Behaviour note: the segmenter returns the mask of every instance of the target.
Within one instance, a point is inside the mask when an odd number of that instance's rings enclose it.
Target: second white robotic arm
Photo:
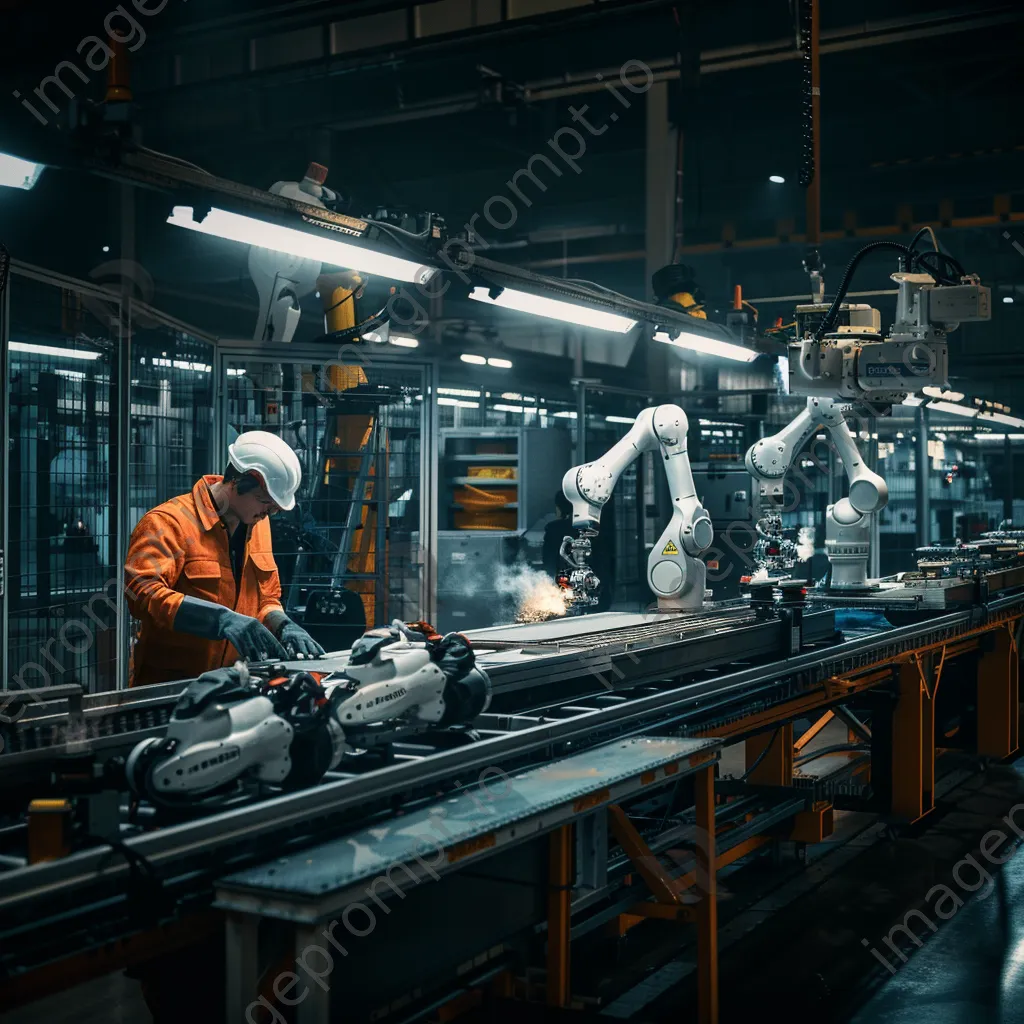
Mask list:
[[[590,548],[590,537],[597,535],[602,510],[623,472],[645,451],[658,451],[666,475],[673,506],[672,518],[651,552],[648,563],[648,581],[661,606],[672,608],[701,608],[704,598],[706,569],[699,557],[713,542],[713,531],[710,519],[697,497],[687,451],[688,418],[680,407],[667,404],[643,410],[627,434],[601,457],[593,462],[570,469],[563,478],[563,491],[573,508],[573,525],[580,535],[571,543],[569,582],[576,600],[582,603],[595,603],[589,592],[596,589],[596,579],[587,564]]]
[[[867,467],[845,424],[845,413],[849,406],[834,399],[809,396],[805,409],[779,433],[755,443],[745,456],[747,469],[756,482],[759,509],[757,527],[759,535],[770,541],[781,532],[781,518],[777,510],[782,503],[786,474],[811,433],[823,428],[827,431],[839,454],[849,482],[849,495],[829,506],[827,511],[826,548],[833,567],[833,586],[855,587],[864,585],[869,525],[867,517],[883,508],[888,502],[888,490],[884,479]]]

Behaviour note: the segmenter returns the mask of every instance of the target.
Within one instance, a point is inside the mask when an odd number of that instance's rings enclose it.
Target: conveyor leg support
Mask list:
[[[995,631],[991,650],[983,651],[978,661],[977,676],[977,754],[998,759],[1006,758],[1016,751],[1019,745],[1019,654],[1012,629],[1006,626]]]
[[[794,745],[792,722],[781,725],[773,732],[767,732],[756,735],[745,741],[745,757],[746,767],[750,774],[747,780],[751,785],[776,786],[792,786]]]
[[[714,766],[699,771],[695,777],[695,801],[697,836],[696,861],[696,883],[700,900],[696,907],[697,925],[698,1012],[699,1024],[717,1024],[719,1018],[718,989],[717,893],[715,831]],[[787,750],[792,750],[792,735],[787,738]]]
[[[330,1018],[331,992],[336,986],[340,992],[343,984],[333,969],[331,974],[320,983],[308,985],[309,994],[298,1005],[296,1016],[296,1024],[329,1024]],[[297,927],[295,935],[295,959],[305,963],[305,957],[315,946],[324,949],[324,940],[321,933],[323,926]]]
[[[566,824],[551,834],[549,841],[548,947],[547,952],[547,1005],[554,1007],[568,1007],[570,999],[570,912],[574,854],[572,826]]]
[[[250,1004],[257,998],[259,981],[258,933],[259,919],[253,916],[230,913],[226,915],[225,930],[225,955],[226,1021],[244,1021]]]
[[[934,810],[934,762],[935,758],[934,735],[934,688],[931,656],[922,656],[899,666],[898,680],[899,694],[892,721],[892,817],[909,825]]]

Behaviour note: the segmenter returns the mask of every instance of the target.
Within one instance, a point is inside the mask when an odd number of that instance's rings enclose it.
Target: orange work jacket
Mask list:
[[[213,641],[172,630],[172,624],[184,595],[209,600],[263,622],[272,611],[282,611],[280,578],[272,552],[270,522],[265,518],[250,527],[240,585],[237,589],[230,557],[228,531],[215,507],[209,488],[223,477],[208,474],[196,482],[190,493],[178,496],[148,512],[133,530],[125,566],[125,583],[128,607],[140,624],[132,652],[129,686],[136,686],[196,677],[206,671],[233,663],[240,657],[234,646],[224,640]]]

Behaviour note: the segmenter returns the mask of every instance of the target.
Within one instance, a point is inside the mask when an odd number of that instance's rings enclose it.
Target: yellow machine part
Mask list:
[[[688,292],[679,292],[669,296],[669,301],[681,307],[691,315],[700,318],[706,319],[707,315],[703,308],[698,306],[692,294]]]
[[[329,487],[332,474],[350,485],[357,479],[361,461],[369,456],[368,449],[373,434],[374,420],[373,415],[335,415],[330,431],[329,443],[335,450],[364,453],[359,455],[329,457],[325,463],[325,485]],[[356,327],[356,301],[363,284],[362,277],[351,271],[319,275],[317,282],[324,306],[326,330],[332,333]],[[376,534],[377,530],[377,509],[369,503],[374,497],[376,467],[371,464],[364,504],[361,511],[360,528],[354,534],[347,564],[348,570],[355,573],[374,573],[377,568]],[[342,392],[369,382],[361,365],[333,365],[328,366],[328,380],[333,391]],[[386,609],[376,607],[375,584],[373,580],[352,580],[346,586],[361,597],[368,625],[375,625]],[[386,572],[388,550],[384,547],[382,571]]]

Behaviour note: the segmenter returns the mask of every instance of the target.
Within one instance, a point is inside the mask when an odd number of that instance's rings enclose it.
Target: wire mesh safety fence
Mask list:
[[[269,361],[241,358],[226,361],[224,382],[227,441],[245,431],[259,429],[281,434],[298,454],[303,472],[295,509],[272,519],[273,546],[282,584],[282,600],[287,614],[301,621],[328,649],[347,642],[366,626],[395,619],[417,620],[422,608],[421,503],[423,499],[422,449],[424,385],[422,367],[367,362],[366,366],[328,366],[312,361]]]
[[[123,686],[127,669],[126,632],[116,629],[117,596],[128,532],[148,509],[189,489],[196,476],[208,469],[212,431],[212,344],[148,308],[138,307],[135,316],[123,315],[119,296],[88,284],[15,266],[9,288],[6,502],[6,587],[3,610],[7,636],[4,684],[31,687],[75,683],[91,692]],[[119,381],[125,365],[130,365],[130,382]],[[130,364],[118,357],[130,343]],[[129,494],[127,510],[121,506],[123,493]],[[130,438],[122,452],[119,437]]]

